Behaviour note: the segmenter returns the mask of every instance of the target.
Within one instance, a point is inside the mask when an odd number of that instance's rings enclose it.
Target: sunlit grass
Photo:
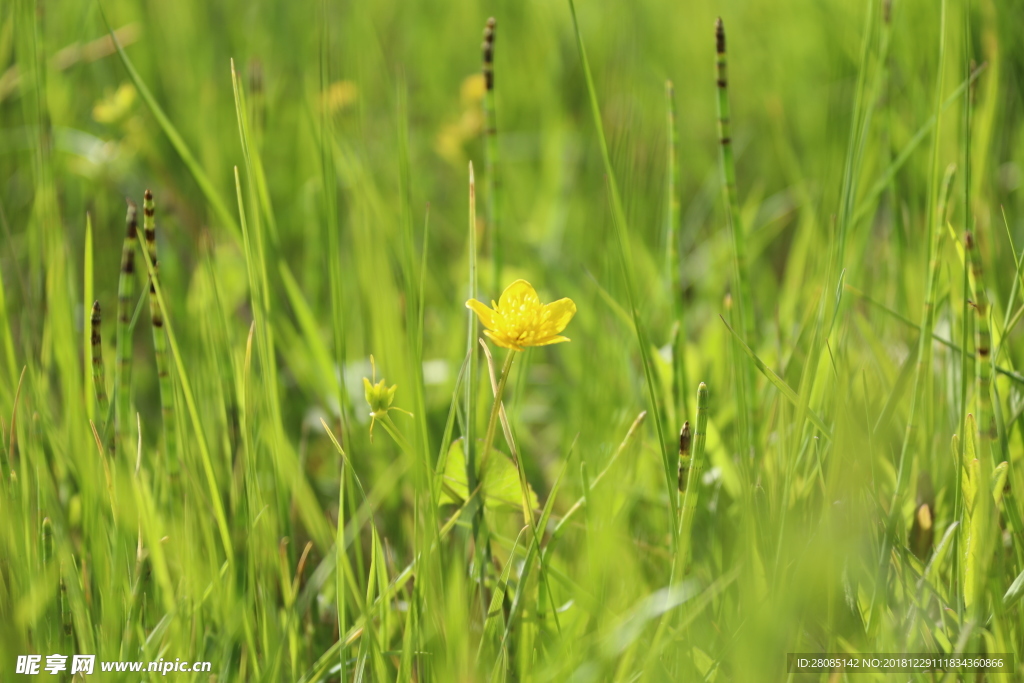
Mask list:
[[[17,0],[0,11],[0,677],[11,680],[19,654],[94,654],[103,661],[208,660],[217,681],[482,680],[788,680],[786,653],[1020,653],[1024,644],[1024,523],[1021,496],[1024,435],[1021,221],[1021,10],[1010,1],[718,3],[412,3],[80,3]]]

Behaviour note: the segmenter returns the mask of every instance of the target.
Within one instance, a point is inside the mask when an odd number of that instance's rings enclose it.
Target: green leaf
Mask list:
[[[481,649],[487,644],[497,641],[498,635],[503,631],[505,624],[503,605],[511,571],[517,557],[517,550],[524,533],[528,530],[529,526],[524,526],[520,531],[516,539],[491,598],[487,614],[484,630],[484,636],[480,644]]]
[[[1008,462],[1004,461],[995,467],[992,473],[991,490],[995,504],[998,505],[1002,498],[1008,474]]]
[[[509,507],[517,510],[521,508],[521,492],[517,468],[509,457],[496,449],[492,449],[491,457],[487,458],[487,471],[481,476],[487,506],[492,508]],[[461,505],[468,495],[463,437],[453,441],[449,450],[442,482],[442,489],[439,501],[440,505],[450,504]],[[540,506],[535,492],[529,487],[530,509],[536,509]]]
[[[694,664],[702,676],[707,680],[716,662],[711,657],[698,647],[694,646],[692,649],[692,656]]]
[[[1022,571],[1015,579],[1004,595],[1003,598],[1004,607],[1008,608],[1017,602],[1024,594],[1024,571]]]

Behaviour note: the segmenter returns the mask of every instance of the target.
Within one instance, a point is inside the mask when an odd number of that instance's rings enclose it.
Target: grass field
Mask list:
[[[69,655],[63,680],[294,681],[848,681],[850,673],[789,673],[787,653],[1023,654],[1024,631],[1024,198],[1020,190],[1024,145],[1024,6],[1014,0],[728,0],[357,2],[8,0],[0,12],[0,681],[21,680],[27,655]],[[854,680],[1011,680],[1024,674],[1019,660],[1005,673],[861,673]],[[161,671],[101,672],[99,662],[160,662]],[[96,655],[95,674],[70,673],[73,654]],[[177,662],[210,662],[209,671],[164,670]]]

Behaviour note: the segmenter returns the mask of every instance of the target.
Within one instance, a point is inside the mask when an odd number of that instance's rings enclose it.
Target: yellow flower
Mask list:
[[[501,295],[497,304],[492,300],[492,309],[476,299],[467,300],[466,306],[475,312],[486,329],[485,334],[499,346],[519,351],[525,347],[546,345],[569,341],[567,337],[560,335],[577,311],[575,304],[570,298],[564,298],[549,304],[542,304],[532,285],[521,278],[509,285]]]
[[[93,117],[97,122],[107,124],[114,124],[124,119],[129,114],[136,99],[136,89],[129,83],[122,83],[117,90],[96,103],[93,109]]]
[[[322,101],[329,113],[334,114],[348,107],[358,99],[358,86],[354,82],[346,80],[340,80],[329,85],[322,95]]]

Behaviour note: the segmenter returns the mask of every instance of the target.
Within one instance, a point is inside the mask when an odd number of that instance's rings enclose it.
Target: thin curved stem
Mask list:
[[[494,398],[483,445],[480,470],[483,474],[487,465],[496,430],[502,397],[512,363],[516,353],[515,349],[509,351],[499,376]]]

